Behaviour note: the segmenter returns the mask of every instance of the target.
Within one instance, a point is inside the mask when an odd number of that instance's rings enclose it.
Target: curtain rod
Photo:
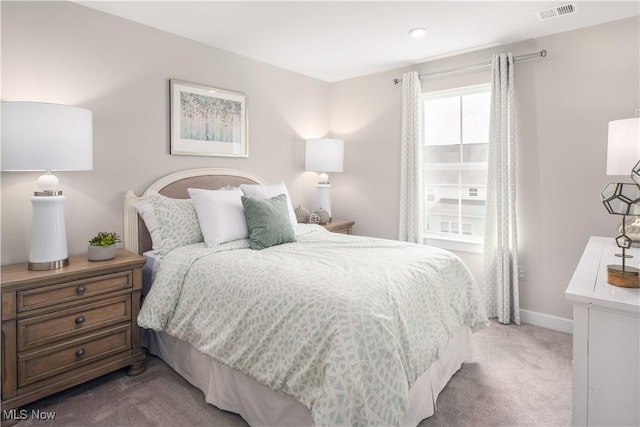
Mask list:
[[[420,74],[418,78],[428,77],[445,74],[466,70],[486,67],[492,65],[492,62],[485,62],[471,65],[448,69],[440,71],[424,74]],[[514,61],[524,60],[538,58],[542,57],[543,58],[547,56],[547,51],[543,49],[542,51],[516,56],[514,57]],[[393,79],[393,83],[396,85],[402,82],[402,79]]]

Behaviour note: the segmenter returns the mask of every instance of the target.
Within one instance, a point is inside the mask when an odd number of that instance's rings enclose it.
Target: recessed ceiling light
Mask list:
[[[422,27],[417,27],[419,28],[414,28],[410,30],[409,29],[409,34],[414,38],[420,38],[426,35],[426,28]]]

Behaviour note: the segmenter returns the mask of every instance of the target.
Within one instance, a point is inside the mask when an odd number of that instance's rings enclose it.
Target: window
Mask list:
[[[463,235],[473,235],[473,227],[471,223],[463,223]]]
[[[454,249],[481,252],[484,227],[490,100],[490,84],[422,94],[421,101],[424,151],[425,215],[425,239],[431,243],[433,239],[438,239],[438,245]],[[452,246],[445,241],[454,242]]]

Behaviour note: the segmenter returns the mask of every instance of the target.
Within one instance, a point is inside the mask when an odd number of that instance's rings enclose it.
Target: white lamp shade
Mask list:
[[[82,108],[56,104],[32,102],[4,102],[2,106],[2,114],[1,167],[3,171],[92,170],[92,112]]]
[[[310,139],[306,141],[305,158],[305,170],[319,172],[343,172],[344,141],[343,140],[323,138],[317,138],[315,139]]]
[[[640,159],[640,118],[632,118],[609,122],[608,131],[607,170],[607,175],[619,175],[630,176],[633,168]]]

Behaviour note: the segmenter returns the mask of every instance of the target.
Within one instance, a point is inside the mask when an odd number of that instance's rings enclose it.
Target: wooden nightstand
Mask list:
[[[10,421],[10,410],[118,369],[129,366],[128,374],[133,376],[144,372],[145,355],[140,347],[140,330],[136,322],[141,302],[142,270],[146,258],[124,250],[117,250],[116,259],[91,263],[84,254],[71,256],[69,265],[60,269],[44,271],[28,271],[26,263],[1,267],[0,282],[2,305],[2,387],[3,421]]]
[[[356,221],[334,220],[323,225],[326,229],[330,231],[335,233],[348,234],[352,234],[352,228]]]

